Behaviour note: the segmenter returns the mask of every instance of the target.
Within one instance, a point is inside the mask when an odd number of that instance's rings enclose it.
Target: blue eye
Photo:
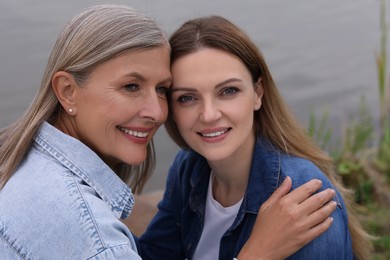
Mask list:
[[[187,95],[183,95],[179,97],[178,96],[177,101],[180,103],[185,103],[190,102],[195,100],[195,98],[191,96]]]
[[[125,86],[126,90],[131,91],[129,92],[134,92],[139,90],[139,86],[135,84],[128,84],[126,85]]]
[[[157,86],[156,88],[156,92],[161,95],[165,97],[166,97],[167,94],[169,90],[169,88],[164,86]]]
[[[232,95],[236,94],[239,90],[238,88],[234,87],[230,87],[223,89],[222,94],[223,95]]]

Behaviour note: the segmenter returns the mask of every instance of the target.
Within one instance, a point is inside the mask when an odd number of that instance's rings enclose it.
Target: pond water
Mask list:
[[[109,3],[127,4],[151,14],[170,33],[187,19],[203,15],[214,14],[225,16],[245,30],[261,49],[268,63],[276,83],[286,100],[303,124],[307,123],[310,114],[313,110],[319,115],[328,109],[332,121],[338,127],[347,122],[349,117],[358,110],[360,97],[364,96],[371,111],[375,114],[378,110],[378,98],[375,54],[379,49],[379,0],[301,0],[289,1],[267,0],[246,0],[242,1],[224,0],[203,0],[191,1],[167,0],[161,1],[143,0],[113,1]],[[69,18],[81,9],[94,4],[108,3],[104,1],[89,0],[77,1],[43,0],[15,0],[0,2],[0,127],[5,126],[22,114],[31,101],[39,84],[51,48],[59,32]],[[157,134],[155,139],[158,162],[156,171],[145,191],[164,188],[166,173],[178,148],[169,140],[163,128]]]

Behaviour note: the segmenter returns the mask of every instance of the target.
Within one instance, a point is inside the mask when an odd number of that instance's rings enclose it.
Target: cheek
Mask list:
[[[235,110],[233,106],[228,108],[230,109],[225,113],[233,120],[233,121],[240,125],[246,125],[251,124],[253,123],[253,119],[254,111],[253,104],[250,102],[246,101],[247,106],[243,106],[242,104],[246,104],[241,102],[240,106],[236,107],[236,109]]]
[[[169,111],[168,108],[168,104],[167,100],[164,100],[160,102],[160,105],[162,113],[163,121],[162,123],[164,123],[167,119]]]
[[[185,128],[186,128],[189,123],[192,119],[192,116],[194,116],[194,113],[186,111],[182,109],[177,107],[178,106],[173,106],[173,111],[172,116],[173,114],[173,119],[175,122],[180,131]]]

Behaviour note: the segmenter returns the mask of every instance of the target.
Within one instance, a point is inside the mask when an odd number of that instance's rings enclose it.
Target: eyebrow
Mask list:
[[[123,76],[128,77],[134,77],[136,78],[144,81],[145,79],[145,78],[142,74],[135,72],[131,72],[126,74]]]
[[[236,78],[230,78],[228,79],[223,81],[219,83],[215,86],[215,88],[219,88],[229,83],[236,82],[242,82],[242,79]],[[194,88],[188,87],[173,87],[175,88],[171,88],[171,92],[182,91],[186,91],[194,92],[198,91]]]
[[[159,83],[165,83],[163,84],[168,83],[169,83],[170,86],[172,83],[172,77],[168,77],[164,79]]]
[[[145,77],[141,74],[137,72],[132,72],[127,74],[124,76],[129,77],[133,77],[137,78],[142,81],[145,81]],[[160,81],[159,84],[164,84],[169,83],[170,86],[172,83],[172,76],[171,78],[170,76]]]

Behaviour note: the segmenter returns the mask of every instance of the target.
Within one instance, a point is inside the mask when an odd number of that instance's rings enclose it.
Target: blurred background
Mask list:
[[[195,1],[173,0],[113,0],[109,1],[87,0],[79,1],[39,0],[0,1],[0,127],[4,127],[21,115],[29,105],[39,85],[44,68],[55,39],[66,22],[77,12],[91,5],[106,3],[127,4],[152,15],[163,26],[169,35],[187,19],[205,15],[215,14],[224,16],[245,30],[252,38],[262,51],[280,91],[301,122],[327,151],[334,156],[338,170],[346,184],[357,190],[355,197],[359,205],[363,205],[362,216],[371,215],[365,209],[379,200],[381,204],[375,208],[376,212],[383,208],[382,204],[387,202],[387,197],[378,199],[378,189],[367,169],[366,161],[378,161],[377,153],[383,141],[390,147],[390,131],[385,127],[389,120],[383,120],[385,93],[378,88],[378,64],[386,64],[384,49],[388,47],[388,42],[383,40],[384,31],[387,35],[387,21],[384,15],[388,8],[384,4],[386,0],[299,0],[291,1],[269,0],[245,0],[241,1],[225,0],[199,0]],[[145,188],[146,192],[164,189],[166,174],[178,148],[171,142],[162,127],[155,138],[157,157],[157,166],[155,174]],[[383,236],[377,251],[387,251],[390,247],[390,237],[387,232],[389,224],[375,228],[369,221],[370,228]],[[384,173],[390,176],[389,164],[369,168],[379,170],[384,189],[388,191],[389,177],[383,177]],[[384,66],[383,87],[387,85],[386,66]],[[375,152],[362,157],[371,148],[375,146]],[[390,217],[386,212],[375,219]],[[383,253],[384,257],[390,257],[390,253]],[[382,160],[390,162],[390,156]]]
[[[247,0],[243,1],[223,0],[212,1],[206,0],[191,1],[175,0],[123,0],[101,1],[93,0],[73,1],[51,0],[14,0],[0,2],[0,127],[4,127],[22,114],[31,102],[40,82],[50,51],[59,32],[68,20],[77,12],[93,4],[108,3],[127,4],[151,14],[166,30],[168,35],[187,19],[203,15],[216,14],[227,17],[246,31],[258,45],[263,53],[279,88],[288,103],[302,122],[307,123],[311,112],[329,111],[331,121],[342,121],[356,111],[360,97],[364,95],[372,110],[378,109],[377,90],[377,78],[375,60],[375,51],[379,50],[379,0],[304,0],[286,1],[264,0]],[[158,164],[155,175],[145,190],[152,190],[164,187],[164,181],[170,163],[177,149],[161,128],[155,139],[157,151]]]

